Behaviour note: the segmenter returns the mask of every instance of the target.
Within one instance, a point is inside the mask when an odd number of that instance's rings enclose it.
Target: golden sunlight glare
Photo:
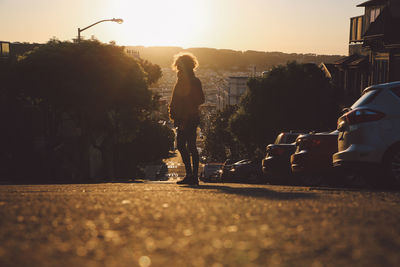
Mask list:
[[[208,26],[207,20],[204,16],[204,6],[201,6],[199,1],[177,0],[168,0],[170,1],[157,0],[137,1],[121,0],[108,4],[109,13],[124,19],[124,24],[116,29],[120,42],[125,45],[143,45],[147,46],[170,45],[185,46],[196,40],[196,38],[201,38],[201,35]]]

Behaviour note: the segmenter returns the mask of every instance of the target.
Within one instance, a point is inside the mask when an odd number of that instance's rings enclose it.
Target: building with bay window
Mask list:
[[[362,90],[366,87],[375,84],[383,83],[400,80],[400,0],[369,0],[358,5],[358,7],[363,7],[365,11],[363,15],[350,18],[349,51],[349,55],[335,62],[335,75],[329,74],[335,77],[335,83],[339,90],[342,90],[345,104],[351,103],[354,99],[358,98]]]

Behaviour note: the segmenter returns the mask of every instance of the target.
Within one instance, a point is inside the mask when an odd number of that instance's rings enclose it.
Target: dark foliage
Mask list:
[[[156,82],[162,77],[162,73],[161,69],[159,65],[153,64],[147,60],[139,59],[139,62],[140,64],[143,68],[146,74],[147,82],[150,85]]]
[[[134,177],[137,164],[150,160],[159,159],[166,156],[172,144],[171,137],[172,133],[166,126],[162,126],[152,114],[158,108],[157,99],[148,88],[149,84],[158,80],[161,76],[160,67],[143,60],[136,61],[125,54],[122,47],[103,44],[97,41],[83,41],[79,43],[61,42],[54,39],[46,44],[39,46],[20,57],[18,61],[6,67],[8,74],[2,90],[3,99],[9,104],[2,108],[12,112],[7,125],[12,126],[3,134],[8,141],[7,135],[13,136],[17,147],[22,145],[28,153],[24,155],[16,149],[10,148],[1,155],[10,158],[13,163],[25,166],[34,165],[39,170],[30,172],[33,176],[50,179],[69,179],[84,180],[90,177],[107,178]],[[97,170],[93,167],[94,149],[101,155],[101,167]],[[129,166],[129,171],[122,171],[124,165]],[[117,158],[124,154],[130,157]]]
[[[205,138],[204,149],[202,154],[208,162],[224,162],[228,158],[240,158],[240,153],[241,149],[240,145],[234,138],[229,128],[229,120],[237,110],[237,106],[229,106],[224,110],[220,111],[212,115],[204,126],[204,134]]]
[[[278,133],[286,130],[325,131],[334,129],[338,113],[338,109],[335,103],[329,82],[320,69],[314,64],[299,64],[295,62],[291,62],[284,66],[275,67],[266,78],[249,79],[248,85],[249,89],[242,99],[238,110],[231,119],[230,124],[231,131],[246,148],[251,152],[257,149],[263,149],[267,144],[272,142]]]

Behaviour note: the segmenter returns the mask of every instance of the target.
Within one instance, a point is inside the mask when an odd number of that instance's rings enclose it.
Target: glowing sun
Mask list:
[[[202,1],[184,0],[144,0],[138,1],[126,0],[114,1],[107,10],[115,17],[120,17],[124,19],[124,23],[122,27],[115,27],[119,37],[119,41],[126,45],[130,44],[134,45],[137,44],[149,46],[168,45],[186,46],[202,37],[202,33],[207,29],[209,22],[206,17],[206,7],[202,5]]]

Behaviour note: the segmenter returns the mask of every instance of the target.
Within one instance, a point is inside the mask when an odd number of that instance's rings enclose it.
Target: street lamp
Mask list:
[[[82,29],[78,28],[78,43],[79,43],[81,38],[80,37],[80,33],[89,28],[97,24],[108,21],[117,22],[119,24],[123,23],[123,19],[119,18],[118,19],[112,18],[114,19],[109,19],[101,20],[86,27]]]

